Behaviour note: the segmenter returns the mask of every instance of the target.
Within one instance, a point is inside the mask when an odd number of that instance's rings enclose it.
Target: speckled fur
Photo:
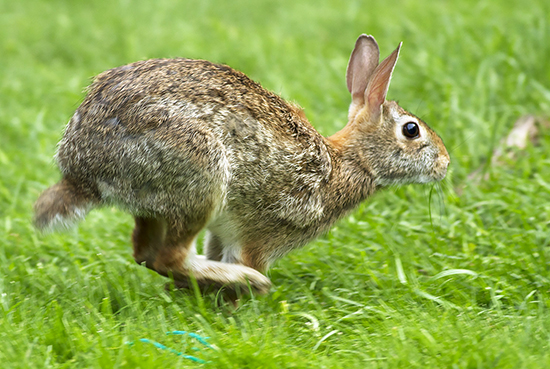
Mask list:
[[[323,232],[377,189],[393,183],[422,182],[443,179],[449,160],[442,141],[427,125],[383,96],[375,109],[362,94],[367,82],[358,87],[358,78],[350,79],[350,73],[363,73],[369,81],[376,78],[378,56],[376,52],[366,67],[355,67],[355,71],[348,71],[348,86],[354,97],[350,111],[350,122],[343,130],[329,138],[322,137],[310,124],[301,110],[230,67],[200,60],[164,59],[141,61],[104,72],[94,80],[84,101],[74,114],[59,145],[56,157],[64,179],[43,194],[35,205],[35,224],[43,230],[81,217],[91,208],[108,204],[124,208],[137,218],[133,238],[135,260],[165,275],[171,275],[184,286],[191,274],[202,284],[250,285],[263,293],[268,291],[271,282],[257,271],[264,272],[272,262],[296,247],[302,246]],[[424,133],[422,140],[408,141],[397,138],[396,120],[405,116],[415,118]],[[198,232],[205,227],[209,230],[205,254],[208,260],[194,255],[193,242]],[[361,35],[355,49],[361,51],[362,43],[372,49],[378,48],[372,36]],[[387,84],[397,57],[396,53],[390,71],[386,71]],[[354,93],[349,84],[356,83]]]

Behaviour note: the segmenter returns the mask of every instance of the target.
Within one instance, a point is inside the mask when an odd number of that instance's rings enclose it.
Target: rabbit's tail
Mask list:
[[[69,228],[84,218],[89,211],[99,203],[100,199],[91,188],[84,186],[64,177],[61,181],[44,191],[37,200],[34,206],[35,217],[34,218],[34,224],[37,229],[46,232],[61,229],[65,229]]]

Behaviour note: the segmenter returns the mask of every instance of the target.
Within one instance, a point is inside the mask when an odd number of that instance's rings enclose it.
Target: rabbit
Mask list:
[[[134,260],[162,275],[172,277],[177,287],[189,287],[193,278],[200,287],[250,288],[263,295],[271,289],[271,280],[264,275],[273,262],[294,249],[303,246],[324,232],[377,190],[392,185],[438,181],[445,177],[450,159],[441,138],[420,119],[386,98],[391,76],[402,44],[379,64],[379,46],[373,36],[362,34],[357,40],[347,67],[346,80],[351,97],[347,126],[330,137],[321,136],[307,120],[303,111],[230,67],[205,61],[180,58],[140,61],[103,72],[94,79],[85,98],[68,123],[55,157],[62,174],[61,181],[44,191],[35,203],[34,226],[43,231],[67,227],[84,218],[91,209],[107,205],[120,207],[135,217],[132,239]],[[200,231],[206,228],[204,255],[196,255],[195,240]]]

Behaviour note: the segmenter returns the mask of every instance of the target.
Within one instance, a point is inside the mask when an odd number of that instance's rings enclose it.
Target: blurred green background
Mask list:
[[[3,367],[25,368],[201,366],[182,357],[138,341],[143,336],[212,362],[204,366],[227,368],[449,367],[456,368],[544,368],[550,366],[549,264],[550,260],[550,137],[542,123],[537,141],[491,165],[492,153],[519,118],[532,113],[543,123],[550,115],[550,4],[547,0],[519,1],[243,1],[124,1],[0,0],[0,359]],[[313,125],[326,136],[345,126],[349,96],[345,83],[345,67],[356,38],[360,33],[374,34],[385,57],[403,40],[404,44],[388,96],[426,121],[443,139],[453,159],[449,176],[441,185],[411,186],[383,191],[335,226],[327,235],[276,263],[269,275],[275,285],[269,295],[244,299],[236,312],[218,304],[217,296],[163,292],[165,279],[133,263],[129,237],[133,224],[131,216],[109,207],[92,213],[77,229],[61,234],[40,235],[31,227],[32,204],[40,192],[60,179],[52,157],[66,123],[82,99],[92,76],[110,68],[146,58],[173,57],[201,58],[230,65],[302,107]],[[193,339],[165,335],[176,328],[207,335],[218,349],[192,351]],[[478,169],[482,173],[473,180],[467,176]]]

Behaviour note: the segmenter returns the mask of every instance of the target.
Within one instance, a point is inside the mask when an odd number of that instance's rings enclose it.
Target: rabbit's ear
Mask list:
[[[402,43],[400,43],[394,52],[385,59],[379,65],[374,72],[372,77],[369,82],[364,97],[371,119],[378,119],[381,112],[381,107],[385,100],[393,70],[397,61]]]
[[[370,35],[362,34],[357,40],[354,49],[351,54],[346,73],[347,87],[352,96],[353,103],[358,104],[362,104],[364,101],[365,93],[369,80],[377,67],[379,62],[379,48],[374,38]]]

